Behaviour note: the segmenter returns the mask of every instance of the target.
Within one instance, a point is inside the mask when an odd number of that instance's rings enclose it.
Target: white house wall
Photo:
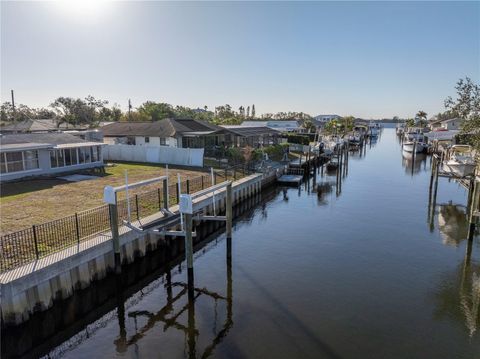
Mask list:
[[[103,155],[105,160],[111,160],[133,162],[144,162],[193,166],[203,167],[204,149],[187,149],[164,146],[149,146],[127,145],[108,145],[103,148]]]

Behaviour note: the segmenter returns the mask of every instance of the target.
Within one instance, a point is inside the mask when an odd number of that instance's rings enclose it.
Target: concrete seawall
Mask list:
[[[114,268],[114,258],[111,237],[108,232],[98,236],[29,264],[0,275],[2,326],[17,325],[27,321],[33,313],[47,310],[53,306],[54,302],[68,298],[76,291],[87,288],[94,282],[105,278]],[[123,264],[129,264],[158,248],[164,240],[162,236],[150,233],[146,234],[133,231],[126,227],[120,227],[121,259]],[[233,189],[234,205],[238,204],[247,199],[261,192],[262,187],[274,183],[278,173],[274,170],[267,174],[255,174],[234,182]],[[206,195],[197,199],[194,204],[196,209],[201,209],[207,214],[213,214],[213,200],[212,195]],[[220,190],[215,195],[217,213],[225,208],[225,190]],[[160,219],[162,215],[159,213],[142,219],[142,226]],[[178,206],[173,206],[169,209],[173,212],[178,211]],[[177,238],[179,242],[184,238]]]

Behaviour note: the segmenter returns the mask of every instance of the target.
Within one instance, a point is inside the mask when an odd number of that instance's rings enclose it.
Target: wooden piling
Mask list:
[[[469,222],[468,237],[468,241],[473,241],[474,233],[475,233],[476,221],[475,213],[478,209],[478,207],[480,200],[480,182],[476,181],[474,178],[469,187],[469,193],[471,192],[472,199],[471,200],[469,214]]]
[[[193,215],[190,213],[184,213],[184,219],[185,241],[185,253],[187,265],[188,290],[189,297],[194,295],[194,283],[193,260],[193,240],[192,236],[193,226]]]
[[[232,233],[233,211],[233,197],[232,184],[231,182],[227,185],[226,192],[226,201],[225,205],[226,205],[225,213],[226,217],[227,237],[227,260],[228,262],[228,258],[232,255]]]
[[[227,239],[231,239],[232,237],[232,231],[233,211],[233,202],[232,198],[233,196],[232,185],[230,182],[226,187],[226,235]]]

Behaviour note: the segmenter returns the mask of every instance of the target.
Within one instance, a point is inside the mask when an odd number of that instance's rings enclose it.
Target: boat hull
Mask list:
[[[413,153],[415,147],[415,153],[420,153],[424,151],[424,145],[420,143],[417,143],[416,146],[415,145],[413,142],[405,142],[402,147],[403,151],[411,153]]]
[[[451,174],[457,177],[463,177],[461,178],[468,176],[473,175],[475,171],[476,165],[471,163],[460,163],[451,161],[447,161],[447,162],[443,164],[443,171]]]

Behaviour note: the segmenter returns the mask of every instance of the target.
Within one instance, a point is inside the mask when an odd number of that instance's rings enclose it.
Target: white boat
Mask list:
[[[413,152],[415,149],[415,153],[419,153],[424,152],[425,148],[426,150],[427,145],[424,141],[424,136],[422,132],[418,130],[410,130],[405,134],[405,138],[403,143],[402,146],[403,151],[408,152]]]
[[[333,135],[325,141],[325,146],[324,151],[330,150],[331,152],[335,152],[343,148],[344,144],[344,140],[339,137],[340,136],[334,135]]]
[[[396,127],[396,134],[400,136],[404,134],[405,128],[405,124],[398,124]]]
[[[352,145],[356,146],[360,144],[361,142],[361,135],[358,133],[354,133],[351,135],[349,135],[348,140],[349,144]]]
[[[443,171],[444,171],[458,177],[465,177],[474,174],[477,165],[473,156],[472,147],[468,145],[453,145],[449,151],[449,156],[447,160],[443,164]]]
[[[373,137],[377,137],[379,132],[379,125],[376,123],[370,123],[369,126],[368,132],[369,136]]]

